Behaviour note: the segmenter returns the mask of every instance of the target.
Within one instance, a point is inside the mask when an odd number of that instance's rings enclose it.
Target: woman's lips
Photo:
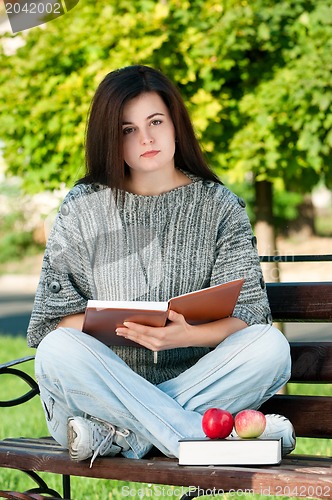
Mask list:
[[[160,151],[158,150],[151,150],[147,151],[141,155],[144,158],[151,158],[157,155]]]

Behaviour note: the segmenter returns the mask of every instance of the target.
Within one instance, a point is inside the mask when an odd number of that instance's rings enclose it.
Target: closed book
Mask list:
[[[282,439],[258,439],[260,438],[250,439],[233,438],[225,439],[214,439],[204,438],[202,439],[184,439],[179,441],[179,465],[191,465],[204,466],[213,465],[217,466],[228,465],[265,465],[280,464],[282,457]]]
[[[193,324],[206,323],[231,316],[237,301],[244,279],[239,279],[185,294],[172,298],[167,302],[115,301],[89,300],[85,312],[83,331],[93,336],[107,345],[111,346],[122,345],[141,347],[141,345],[115,334],[116,328],[122,326],[125,321],[129,321],[149,326],[165,326],[168,318],[168,313],[170,309],[183,315],[188,323]]]

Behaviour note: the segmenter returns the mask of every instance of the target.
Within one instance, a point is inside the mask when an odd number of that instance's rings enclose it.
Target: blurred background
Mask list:
[[[0,332],[24,336],[31,309],[46,239],[60,202],[66,193],[84,172],[84,140],[86,119],[91,99],[97,86],[107,72],[123,66],[140,63],[158,68],[171,78],[180,89],[193,119],[196,132],[210,164],[225,184],[245,200],[258,241],[260,255],[332,254],[332,8],[329,0],[291,0],[276,2],[265,0],[100,0],[81,0],[74,8],[58,18],[39,26],[13,34],[3,4],[0,10]],[[332,280],[332,263],[298,263],[263,265],[266,281],[287,281]],[[326,328],[318,326],[315,335],[332,338]],[[313,335],[312,327],[308,333],[291,328],[290,335]]]

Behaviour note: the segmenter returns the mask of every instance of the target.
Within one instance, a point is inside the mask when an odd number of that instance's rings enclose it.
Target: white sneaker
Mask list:
[[[289,420],[285,417],[281,415],[275,414],[265,414],[266,420],[266,426],[264,432],[258,437],[261,439],[277,439],[282,438],[282,455],[284,456],[292,452],[295,448],[296,444],[296,440],[295,431],[293,426]],[[238,437],[234,428],[229,437]]]
[[[68,418],[67,429],[68,443],[69,453],[72,460],[81,461],[86,459],[92,456],[90,468],[98,455],[102,456],[106,455],[113,456],[130,448],[125,438],[129,435],[129,431],[125,429],[120,430],[111,424],[95,417],[89,416],[83,417],[76,416]]]
[[[289,420],[285,417],[281,415],[277,414],[266,414],[266,425],[265,429],[260,438],[271,439],[275,439],[282,438],[282,452],[283,456],[284,456],[292,452],[295,448],[296,444],[296,440],[295,431],[293,426]]]

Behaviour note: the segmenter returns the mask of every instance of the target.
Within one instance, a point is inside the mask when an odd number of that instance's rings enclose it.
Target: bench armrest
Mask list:
[[[8,407],[17,406],[26,402],[33,398],[35,396],[39,394],[39,389],[38,385],[34,379],[29,375],[20,369],[14,368],[16,365],[21,364],[34,359],[34,356],[28,356],[26,357],[0,364],[0,374],[9,374],[17,376],[25,381],[31,389],[21,396],[17,398],[11,400],[5,401],[0,400],[0,407]]]

